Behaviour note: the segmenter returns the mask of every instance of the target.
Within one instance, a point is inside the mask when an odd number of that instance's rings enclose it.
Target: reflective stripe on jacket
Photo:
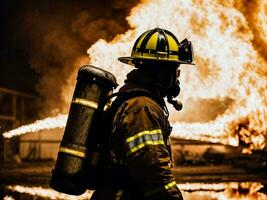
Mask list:
[[[138,188],[147,199],[177,199],[181,200],[182,196],[174,180],[171,168],[171,158],[169,144],[170,127],[167,117],[159,104],[149,97],[144,96],[138,96],[124,101],[115,114],[113,121],[112,142],[117,159],[123,162],[129,170],[132,178]]]

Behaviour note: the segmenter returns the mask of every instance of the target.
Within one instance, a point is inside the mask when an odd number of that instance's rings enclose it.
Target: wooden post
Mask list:
[[[10,114],[9,115],[5,115],[2,113],[0,113],[0,120],[6,122],[6,126],[7,125],[11,123],[11,127],[5,128],[0,134],[4,131],[8,131],[9,129],[13,129],[22,124],[25,124],[26,120],[26,110],[27,104],[25,104],[25,99],[36,99],[37,97],[35,96],[13,90],[8,89],[0,87],[0,101],[1,99],[2,95],[7,95],[5,94],[11,95],[11,101],[5,102],[5,106],[10,106],[12,110]],[[3,141],[0,145],[3,145],[1,149],[2,153],[0,154],[3,156],[4,160],[6,160],[10,159],[12,155],[19,154],[20,149],[19,147],[20,142],[20,138],[18,137],[14,137],[16,138],[9,138],[11,139],[3,138],[2,139]],[[1,105],[4,102],[0,102],[0,103],[0,107],[4,105]]]
[[[12,113],[13,117],[15,120],[14,122],[13,120],[12,127],[13,129],[17,127],[14,126],[16,126],[16,122],[17,116],[16,118],[17,114],[17,96],[14,94],[12,94]]]
[[[38,160],[41,159],[41,144],[42,146],[41,141],[41,134],[42,134],[39,130],[38,135],[38,140],[37,153],[37,158]]]
[[[12,129],[18,128],[16,127],[21,124],[17,123],[19,122],[17,118],[17,94],[12,94],[12,115],[14,119],[14,121],[12,123]],[[11,152],[12,156],[19,155],[20,147],[20,138],[18,137],[14,137],[16,138],[12,138],[12,141],[11,139],[10,144],[13,145],[8,148],[12,149]]]
[[[21,123],[24,124],[25,124],[25,98],[23,97],[21,97]]]

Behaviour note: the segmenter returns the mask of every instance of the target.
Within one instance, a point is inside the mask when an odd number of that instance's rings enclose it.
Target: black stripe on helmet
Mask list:
[[[165,41],[167,49],[167,57],[169,57],[169,52],[170,54],[169,49],[169,45],[168,36],[167,38],[165,31],[167,30],[162,29],[162,32],[165,38]]]
[[[148,42],[151,37],[157,30],[155,29],[151,30],[150,31],[145,37],[142,42],[140,47],[141,53],[142,56],[143,52],[146,48],[146,46]]]
[[[133,48],[134,52],[136,49],[136,47],[138,43],[142,38],[145,34],[146,34],[151,30],[149,30],[140,35],[136,41],[135,42]]]
[[[162,29],[157,28],[159,29],[157,29],[158,34],[158,38],[156,46],[156,51],[164,52],[166,51],[165,47],[166,49],[166,39],[163,33]]]

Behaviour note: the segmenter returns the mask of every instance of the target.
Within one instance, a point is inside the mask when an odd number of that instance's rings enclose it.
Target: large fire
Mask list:
[[[195,54],[195,67],[188,66],[182,67],[182,73],[180,79],[182,92],[179,97],[186,107],[186,103],[191,99],[195,100],[210,99],[219,100],[227,98],[231,99],[233,103],[221,114],[214,119],[206,122],[182,122],[176,119],[176,114],[172,109],[174,128],[173,137],[204,140],[214,142],[218,142],[238,146],[240,141],[245,142],[250,149],[261,149],[265,147],[267,135],[267,81],[266,54],[263,47],[267,45],[267,19],[266,14],[267,2],[259,0],[255,0],[253,8],[249,9],[251,5],[246,1],[228,0],[224,1],[216,0],[190,0],[186,1],[168,0],[144,0],[133,8],[127,20],[131,27],[126,33],[118,35],[110,42],[101,39],[88,49],[91,64],[104,68],[114,74],[117,78],[119,83],[123,83],[126,73],[130,71],[131,67],[118,62],[117,58],[121,56],[129,56],[132,46],[139,35],[146,30],[159,27],[172,31],[180,40],[186,37],[193,41]],[[5,138],[37,130],[27,126],[22,129],[17,129],[5,134]],[[44,128],[59,127],[50,119],[52,123]],[[184,111],[179,118],[193,113]],[[34,125],[38,127],[43,123],[39,122]],[[69,97],[73,90],[69,88]],[[64,115],[62,122],[66,120]]]
[[[180,38],[186,37],[193,41],[196,58],[196,67],[183,68],[181,78],[182,87],[181,100],[186,103],[189,99],[216,99],[231,98],[233,102],[224,113],[220,115],[214,120],[204,123],[197,123],[181,122],[175,121],[174,126],[173,136],[182,138],[206,140],[214,142],[220,142],[233,145],[238,145],[240,140],[248,144],[251,149],[264,149],[267,132],[267,75],[266,60],[253,46],[254,33],[252,29],[249,25],[245,15],[238,8],[244,6],[241,1],[215,1],[211,0],[201,1],[197,0],[181,1],[171,0],[167,2],[163,0],[156,0],[152,1],[143,1],[139,5],[132,9],[131,15],[127,19],[132,28],[123,35],[119,35],[110,43],[100,40],[88,49],[91,60],[91,62],[97,66],[102,66],[119,77],[120,84],[130,68],[117,62],[117,57],[130,55],[131,47],[138,36],[145,30],[153,28],[158,26],[170,30]],[[257,33],[260,33],[262,39],[266,44],[266,23],[267,19],[265,13],[267,4],[262,1],[257,1],[257,6],[253,11],[259,16],[254,20],[257,25]],[[184,113],[187,115],[193,113]]]

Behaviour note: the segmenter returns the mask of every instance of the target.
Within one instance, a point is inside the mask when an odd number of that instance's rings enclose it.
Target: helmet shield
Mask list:
[[[192,63],[194,58],[193,47],[191,41],[189,41],[185,38],[179,45],[179,49],[178,56],[181,61],[185,62]]]

